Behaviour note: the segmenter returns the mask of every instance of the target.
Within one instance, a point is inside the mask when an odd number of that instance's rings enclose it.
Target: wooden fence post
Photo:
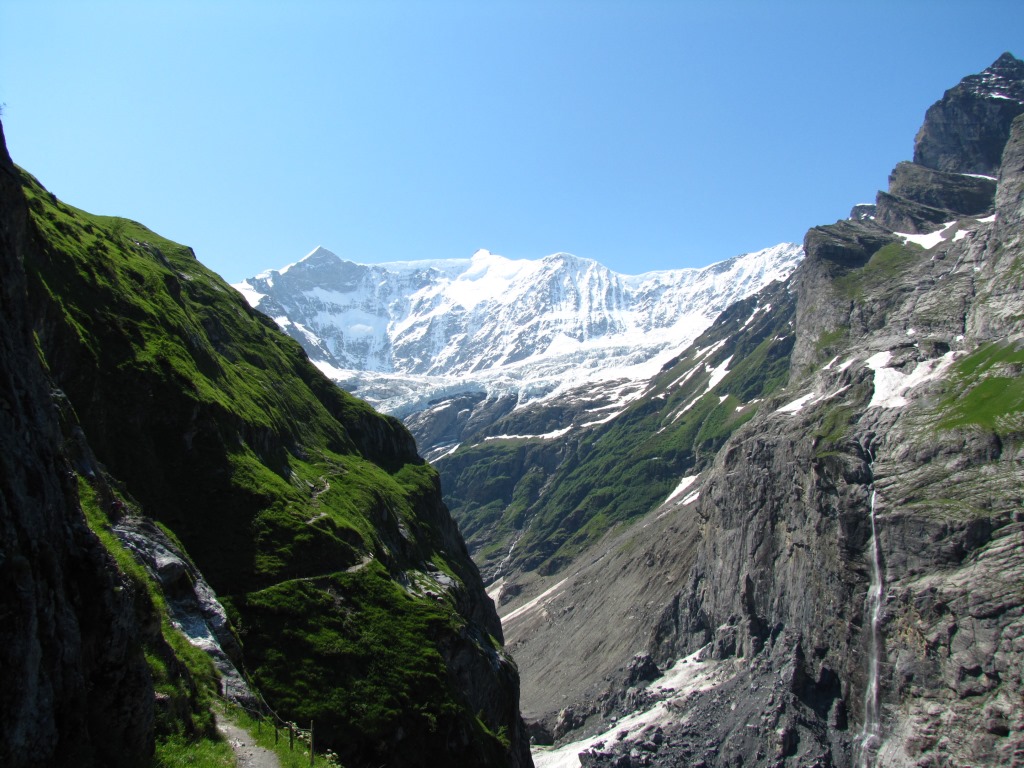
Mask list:
[[[288,722],[289,736],[289,745],[290,751],[294,751],[294,726],[292,722]]]
[[[312,720],[310,722],[310,741],[309,745],[310,753],[310,764],[311,768],[314,764],[314,724]]]

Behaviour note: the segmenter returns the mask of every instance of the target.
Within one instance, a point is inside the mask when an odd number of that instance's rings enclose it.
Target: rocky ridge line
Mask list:
[[[657,673],[636,676],[627,656],[607,672],[607,686],[566,701],[548,697],[544,722],[566,751],[578,746],[583,765],[905,766],[1015,764],[1024,756],[1024,721],[1014,703],[1020,698],[1024,605],[1015,586],[1024,581],[1024,486],[1024,405],[1018,383],[1024,341],[1016,318],[1024,316],[1024,272],[1020,269],[1024,194],[1024,116],[1008,127],[993,203],[956,212],[930,235],[894,232],[869,218],[813,229],[805,239],[806,258],[789,282],[797,303],[791,377],[719,451],[712,466],[656,511],[592,549],[542,600],[536,595],[554,582],[542,580],[508,603],[506,613],[520,611],[506,633],[517,655],[534,646],[585,664],[556,634],[582,632],[587,617],[597,613],[602,625],[637,622],[636,645]],[[871,740],[866,705],[872,672],[870,604],[872,520],[876,515],[882,592],[878,628],[879,740]],[[722,676],[713,683],[672,685],[683,661]],[[617,610],[599,610],[612,593],[628,591],[637,597]],[[557,763],[559,750],[535,754],[538,766]],[[533,695],[524,699],[531,714],[539,714]],[[971,145],[960,134],[949,146]]]

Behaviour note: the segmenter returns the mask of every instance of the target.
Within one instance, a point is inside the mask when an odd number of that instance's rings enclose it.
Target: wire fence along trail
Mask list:
[[[273,710],[260,694],[253,692],[253,699],[246,701],[218,696],[221,701],[240,708],[257,724],[257,735],[261,735],[263,726],[273,729],[275,746],[281,742],[282,734],[286,732],[289,744],[289,750],[294,751],[297,741],[300,745],[300,749],[308,750],[310,767],[315,765],[314,721],[311,720],[308,729],[301,728],[296,722],[286,720]],[[338,756],[329,748],[321,757],[321,764],[327,766],[339,766]],[[256,699],[256,704],[251,703]]]

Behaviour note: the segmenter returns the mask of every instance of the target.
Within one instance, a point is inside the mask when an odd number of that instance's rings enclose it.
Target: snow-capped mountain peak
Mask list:
[[[328,263],[339,258],[332,252],[322,246],[318,245],[297,263]],[[283,268],[279,271],[284,272],[296,265],[294,263]]]
[[[386,410],[404,412],[440,392],[471,385],[484,391],[527,392],[533,397],[572,384],[612,377],[645,378],[702,332],[727,305],[790,273],[803,255],[799,245],[783,244],[699,269],[667,270],[632,276],[618,274],[595,261],[561,252],[538,259],[510,259],[481,248],[468,259],[406,261],[372,265],[355,264],[319,246],[293,265],[254,276],[236,286],[253,306],[271,317],[306,348],[312,360],[329,375]]]

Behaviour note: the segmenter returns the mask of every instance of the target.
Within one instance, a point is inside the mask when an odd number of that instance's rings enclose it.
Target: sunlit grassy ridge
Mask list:
[[[417,456],[413,440],[401,424],[337,388],[309,363],[302,349],[183,247],[130,220],[92,215],[63,204],[24,173],[24,189],[38,237],[39,262],[26,264],[32,301],[39,310],[37,343],[56,384],[66,392],[95,454],[132,504],[168,527],[232,609],[256,681],[285,717],[316,717],[325,739],[345,737],[349,756],[410,754],[428,745],[442,752],[455,732],[484,765],[498,761],[505,748],[498,735],[502,722],[483,723],[447,671],[439,647],[464,641],[494,653],[485,631],[469,630],[453,599],[440,600],[393,582],[418,569],[443,574],[458,591],[473,572],[440,500],[436,473]],[[150,664],[159,686],[176,684],[155,656]],[[281,623],[282,611],[302,625],[304,641],[298,642],[292,623]],[[406,733],[404,743],[389,744],[385,734]],[[349,574],[346,569],[370,562],[364,574]]]
[[[410,466],[396,479],[375,461],[390,438],[398,447],[401,466],[412,463],[428,478],[432,471],[417,460],[402,428],[326,382],[308,365],[299,346],[276,331],[269,321],[249,309],[231,288],[197,262],[189,249],[167,241],[132,221],[89,215],[58,202],[29,179],[26,190],[34,220],[46,236],[50,261],[29,266],[62,316],[39,332],[52,370],[74,397],[94,447],[136,493],[148,490],[147,510],[168,521],[191,549],[217,533],[232,539],[239,506],[259,509],[260,525],[269,530],[289,532],[308,510],[312,489],[319,476],[345,461],[341,474],[359,473],[361,483],[372,481],[383,497],[405,506],[405,483],[416,489],[424,482]],[[344,553],[354,539],[371,548],[373,526],[365,522],[366,500],[333,502],[330,493],[317,498],[337,526],[359,534],[334,536],[342,541],[331,554]],[[192,541],[194,518],[180,513],[184,503],[201,489],[172,481],[196,468],[195,479],[209,493],[231,492],[218,519],[202,519],[202,541]],[[257,567],[255,551],[248,571],[232,561],[206,575],[224,586],[217,570],[231,570],[231,581],[248,583]],[[82,394],[90,407],[81,409]]]

